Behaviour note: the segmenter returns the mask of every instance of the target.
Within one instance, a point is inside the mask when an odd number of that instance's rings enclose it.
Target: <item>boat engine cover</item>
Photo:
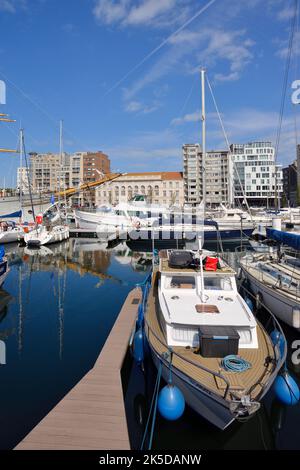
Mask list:
[[[172,251],[169,256],[169,267],[174,268],[186,268],[190,266],[193,262],[194,258],[192,253],[187,251],[181,251],[177,250],[179,251]]]

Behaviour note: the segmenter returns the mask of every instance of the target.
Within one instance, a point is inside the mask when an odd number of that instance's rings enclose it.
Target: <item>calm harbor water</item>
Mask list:
[[[105,245],[93,240],[71,240],[65,243],[36,251],[16,246],[7,247],[11,271],[3,288],[0,292],[0,339],[6,343],[7,364],[0,367],[0,388],[1,392],[0,411],[0,449],[9,449],[14,447],[82,377],[93,365],[110,331],[127,294],[137,283],[142,281],[150,268],[151,258],[149,254],[131,250],[125,243],[107,251]],[[271,392],[267,397],[259,413],[246,423],[236,423],[224,432],[217,430],[187,408],[182,418],[175,423],[169,423],[158,417],[155,429],[153,448],[164,449],[300,449],[298,427],[300,420],[300,405],[286,409],[274,400]],[[145,361],[145,373],[128,357],[123,375],[127,415],[132,447],[139,449],[156,373],[151,361]],[[300,336],[289,328],[284,327],[289,343],[289,367],[299,384],[300,368],[291,364],[292,342]]]

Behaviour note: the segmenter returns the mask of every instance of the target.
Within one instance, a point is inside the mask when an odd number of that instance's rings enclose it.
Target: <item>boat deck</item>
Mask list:
[[[178,273],[178,268],[173,268],[169,266],[169,264],[167,250],[162,250],[159,252],[160,262],[160,271],[163,272],[170,272],[170,273],[174,272]],[[205,272],[205,276],[220,274],[235,274],[235,272],[229,265],[225,264],[223,260],[224,265],[225,266],[212,272],[208,271]],[[186,268],[180,268],[180,272],[183,273],[199,272],[199,270],[194,267],[188,267]]]
[[[217,358],[205,358],[200,355],[195,348],[176,347],[172,347],[173,353],[173,368],[177,369],[188,376],[193,379],[202,386],[220,396],[224,397],[226,389],[226,381],[213,374],[218,372],[228,381],[230,385],[227,397],[229,399],[235,398],[241,395],[250,394],[252,399],[258,398],[274,370],[275,366],[272,362],[266,362],[266,357],[275,358],[274,349],[270,339],[262,327],[258,324],[257,328],[259,349],[240,349],[238,354],[252,364],[251,368],[241,373],[233,373],[225,372],[221,366],[221,359]],[[156,352],[161,355],[168,350],[163,332],[160,325],[158,316],[159,312],[158,297],[158,279],[159,273],[156,273],[149,296],[146,317],[146,330],[149,341]]]

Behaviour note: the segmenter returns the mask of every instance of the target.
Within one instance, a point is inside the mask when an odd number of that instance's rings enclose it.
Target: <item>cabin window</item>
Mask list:
[[[233,289],[232,287],[232,283],[230,277],[224,277],[218,276],[220,277],[204,277],[204,288],[207,290],[224,290],[229,291]]]
[[[166,279],[166,283],[165,287],[168,289],[194,289],[195,287],[195,277],[193,276],[171,276]]]

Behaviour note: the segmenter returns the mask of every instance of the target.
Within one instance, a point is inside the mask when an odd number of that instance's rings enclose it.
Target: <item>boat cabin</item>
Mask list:
[[[174,267],[170,263],[170,258],[173,252],[188,252],[184,250],[165,250],[160,253],[160,263],[159,267],[160,275],[158,289],[161,319],[161,323],[169,346],[199,347],[199,330],[200,326],[233,327],[239,335],[239,348],[258,348],[256,326],[256,321],[252,313],[243,300],[237,290],[234,270],[228,265],[222,261],[214,271],[205,271],[205,265],[200,269],[199,261],[192,252],[192,261],[190,266]],[[203,250],[203,260],[208,255],[213,256]]]

